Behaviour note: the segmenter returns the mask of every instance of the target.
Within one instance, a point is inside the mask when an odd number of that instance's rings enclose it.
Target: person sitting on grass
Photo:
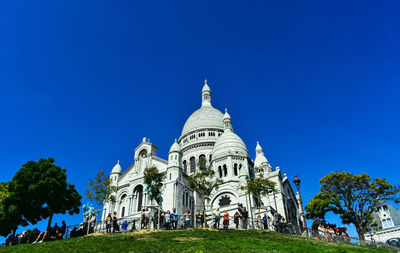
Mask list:
[[[59,231],[62,236],[61,239],[62,239],[65,234],[66,230],[66,223],[64,219],[62,222],[62,225]]]
[[[32,244],[41,243],[44,241],[47,241],[51,239],[53,235],[54,236],[55,236],[57,231],[58,231],[59,228],[56,222],[54,226],[54,227],[51,228],[44,232],[41,232],[37,238]]]

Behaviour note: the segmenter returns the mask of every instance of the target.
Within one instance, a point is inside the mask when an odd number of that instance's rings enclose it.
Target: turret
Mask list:
[[[224,128],[224,132],[228,131],[232,131],[233,133],[233,126],[232,128],[231,118],[227,111],[227,108],[225,108],[225,113],[223,117]]]
[[[117,186],[119,177],[120,177],[122,173],[122,169],[119,163],[119,160],[118,160],[116,165],[114,166],[110,175],[111,181],[112,179],[112,184],[113,186]]]
[[[210,88],[207,83],[207,78],[204,83],[204,85],[202,91],[202,107],[205,106],[211,106],[211,92]]]
[[[181,149],[175,138],[175,142],[172,145],[169,152],[168,157],[168,162],[167,173],[165,183],[165,188],[163,196],[164,201],[163,202],[163,207],[167,210],[171,210],[175,207],[178,207],[178,199],[179,193],[178,189],[179,183],[177,182],[181,180],[182,169],[181,167],[182,161],[182,154]]]
[[[175,141],[171,147],[169,152],[168,167],[169,168],[180,168],[180,166],[182,158],[182,153],[179,144],[178,145],[176,138]]]
[[[255,167],[259,169],[262,169],[262,171],[267,172],[272,172],[272,168],[269,163],[265,156],[263,151],[258,141],[257,140],[256,153],[256,157],[254,163]],[[259,170],[258,172],[260,172]]]

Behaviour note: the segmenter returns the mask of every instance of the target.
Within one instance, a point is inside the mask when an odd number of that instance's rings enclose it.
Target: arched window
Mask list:
[[[218,166],[219,177],[222,178],[223,174],[222,175],[222,170],[221,166]]]
[[[185,159],[183,162],[183,169],[185,174],[187,174],[187,162]]]
[[[138,212],[141,211],[142,207],[143,195],[143,186],[141,185],[139,185],[135,187],[134,192],[134,196],[137,200],[137,210]]]
[[[196,168],[196,166],[195,157],[191,157],[190,160],[190,172],[193,173],[195,172]]]
[[[183,193],[183,201],[182,205],[185,206],[185,193]]]
[[[234,165],[234,175],[237,176],[238,174],[238,168],[236,167],[238,167],[236,163]]]
[[[239,172],[242,167],[242,164],[239,164]]]
[[[210,154],[209,157],[209,162],[211,165],[212,158],[212,154]]]
[[[203,154],[199,156],[199,159],[200,163],[204,163],[205,166],[206,164],[206,159],[205,154],[204,156]]]
[[[125,198],[128,196],[125,194],[124,193],[121,197],[120,202],[121,204],[125,202]],[[121,210],[121,217],[124,217],[125,213],[125,206],[123,206]]]
[[[227,167],[224,163],[223,167],[224,177],[226,177],[228,173],[227,168]]]
[[[186,205],[184,206],[188,206],[188,202],[189,196],[187,192],[186,194],[186,198],[185,196],[186,201]]]
[[[386,219],[383,219],[382,222],[383,228],[386,228],[387,227],[387,223]]]
[[[140,151],[139,156],[140,157],[146,157],[147,155],[147,151],[148,150],[144,149]]]
[[[392,221],[389,217],[387,220],[387,225],[388,227],[392,227],[393,225]]]

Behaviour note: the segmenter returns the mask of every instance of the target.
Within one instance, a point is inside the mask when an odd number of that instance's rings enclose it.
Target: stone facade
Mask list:
[[[385,202],[381,202],[376,208],[376,209],[373,213],[375,221],[379,224],[378,228],[371,232],[365,235],[365,240],[372,240],[378,242],[386,243],[387,240],[394,238],[400,238],[400,211],[393,206]]]
[[[154,204],[149,201],[143,181],[143,172],[146,167],[154,166],[167,174],[163,191],[163,201],[162,206],[163,210],[171,210],[174,206],[180,214],[188,210],[192,213],[202,208],[200,198],[187,186],[188,176],[195,172],[198,166],[198,162],[202,159],[215,170],[216,174],[214,174],[224,182],[206,200],[206,209],[210,212],[218,207],[223,211],[227,210],[231,216],[238,210],[238,204],[242,204],[253,211],[250,216],[256,217],[258,210],[256,199],[242,191],[239,186],[246,184],[248,180],[252,180],[258,173],[263,173],[265,177],[275,182],[278,191],[263,197],[260,204],[261,213],[267,213],[269,217],[279,213],[289,222],[298,226],[302,226],[298,201],[298,196],[294,192],[286,175],[282,175],[279,167],[273,169],[266,158],[259,143],[256,146],[256,157],[254,161],[249,157],[247,148],[242,139],[234,132],[231,118],[226,109],[224,114],[211,105],[211,91],[206,81],[202,90],[202,106],[190,116],[184,126],[180,138],[174,142],[170,149],[167,160],[157,157],[157,147],[145,137],[135,150],[135,156],[133,164],[124,172],[118,162],[114,167],[110,175],[118,189],[116,196],[117,203],[104,203],[105,210],[104,214],[116,211],[119,217],[139,217],[142,207]]]

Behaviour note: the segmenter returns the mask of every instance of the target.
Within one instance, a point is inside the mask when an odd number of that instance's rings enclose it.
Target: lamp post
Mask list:
[[[300,184],[301,180],[299,179],[297,175],[295,175],[295,180],[294,178],[293,182],[296,186],[298,191],[299,197],[299,201],[300,209],[301,213],[300,214],[303,224],[304,228],[307,228],[305,216],[305,213],[303,209],[303,205],[301,196],[300,191]]]

